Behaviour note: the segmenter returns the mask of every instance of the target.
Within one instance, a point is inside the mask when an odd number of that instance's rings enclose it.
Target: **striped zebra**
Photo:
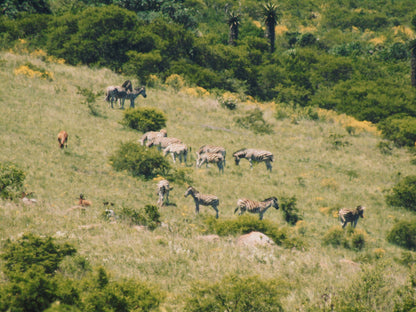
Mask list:
[[[360,205],[355,208],[356,209],[352,209],[344,208],[340,209],[338,215],[342,225],[343,229],[347,224],[349,221],[351,224],[351,226],[355,228],[358,221],[360,217],[364,219],[364,215],[363,215],[365,207],[364,207]]]
[[[168,204],[169,200],[169,191],[173,188],[170,188],[170,186],[169,181],[168,181],[164,179],[160,181],[159,181],[157,185],[157,193],[159,197],[157,202],[158,206],[163,206],[164,203]]]
[[[189,186],[184,195],[186,198],[189,194],[193,197],[195,204],[195,210],[198,215],[199,211],[199,205],[208,206],[212,206],[212,207],[216,212],[216,218],[218,218],[219,214],[218,206],[219,204],[219,199],[217,196],[213,195],[207,195],[199,193],[194,187],[190,186]]]
[[[169,146],[170,145],[176,143],[182,143],[180,139],[175,138],[171,137],[157,137],[152,141],[148,141],[146,144],[147,147],[157,146],[158,150],[162,150]]]
[[[237,206],[234,212],[234,214],[239,210],[240,210],[239,215],[241,215],[245,212],[247,211],[250,213],[258,213],[261,221],[263,218],[264,213],[266,212],[268,208],[272,206],[277,210],[279,209],[278,200],[276,197],[270,197],[260,202],[251,200],[249,199],[242,198],[237,201]]]
[[[272,167],[271,162],[273,162],[274,158],[273,154],[271,152],[262,150],[252,149],[242,149],[238,151],[237,151],[232,155],[235,159],[235,164],[238,166],[241,159],[244,158],[248,160],[252,169],[253,165],[253,162],[265,162],[267,168],[270,172],[272,171]]]
[[[198,156],[199,155],[206,153],[215,153],[220,154],[223,156],[224,160],[224,168],[226,164],[226,151],[224,147],[211,145],[202,145],[197,152]]]
[[[199,169],[205,162],[208,167],[209,162],[210,163],[216,163],[220,173],[225,171],[224,170],[224,162],[225,160],[222,154],[207,152],[209,153],[200,154],[196,153],[197,157],[196,165]]]
[[[134,91],[128,91],[119,95],[116,95],[121,98],[122,98],[122,109],[124,109],[124,100],[126,99],[130,100],[130,108],[134,108],[135,106],[134,102],[135,100],[140,94],[145,98],[147,97],[145,86],[140,87],[136,88],[135,87]]]
[[[151,131],[144,133],[144,134],[139,141],[141,145],[143,145],[147,142],[145,141],[149,141],[149,142],[154,140],[158,137],[167,137],[167,131],[164,129],[159,130],[161,131]]]
[[[127,91],[133,91],[132,84],[130,80],[126,80],[121,86],[109,86],[106,88],[105,97],[105,101],[109,102],[109,107],[111,103],[111,108],[113,108],[113,102],[119,100],[119,109],[121,106],[122,98],[118,96],[121,94],[127,93]],[[123,101],[123,107],[124,105],[124,99]]]
[[[172,156],[174,164],[175,163],[176,163],[177,156],[182,164],[182,158],[184,161],[186,165],[188,149],[186,145],[181,143],[173,143],[166,147],[163,151],[163,156],[166,156],[169,152]]]

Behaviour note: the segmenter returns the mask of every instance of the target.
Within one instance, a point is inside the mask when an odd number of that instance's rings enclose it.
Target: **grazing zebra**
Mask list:
[[[106,94],[105,99],[105,101],[110,102],[109,107],[111,102],[111,108],[113,108],[113,103],[115,99],[116,103],[118,98],[120,100],[119,105],[120,108],[121,106],[121,101],[122,101],[121,97],[118,97],[119,94],[124,92],[125,93],[128,91],[133,91],[132,84],[130,80],[126,80],[122,85],[123,86],[108,86],[105,93]],[[124,99],[123,101],[123,107],[124,105]]]
[[[174,164],[175,163],[176,163],[177,156],[182,164],[182,157],[186,165],[188,149],[186,145],[181,143],[173,143],[166,147],[163,151],[163,156],[166,156],[169,152],[172,156]]]
[[[234,212],[234,214],[240,209],[239,215],[242,215],[246,210],[250,213],[258,213],[261,221],[263,218],[264,213],[266,212],[269,207],[273,206],[277,210],[279,209],[278,200],[276,197],[270,197],[261,202],[255,201],[248,199],[243,198],[238,200],[237,202],[237,206]]]
[[[198,192],[194,187],[190,186],[189,186],[184,195],[186,198],[189,194],[193,197],[195,204],[196,213],[199,213],[199,205],[208,206],[212,206],[212,207],[216,212],[216,218],[218,218],[219,210],[218,212],[219,199],[217,196],[213,195],[205,195]]]
[[[122,104],[121,108],[124,109],[124,103],[125,99],[129,99],[130,101],[130,108],[134,108],[135,106],[134,102],[135,100],[140,94],[145,98],[147,97],[146,92],[146,90],[144,86],[143,86],[139,88],[135,88],[134,91],[126,91],[128,92],[123,91],[117,92],[119,93],[115,96],[120,99]]]
[[[139,141],[141,145],[145,145],[143,144],[147,141],[149,141],[149,142],[154,140],[158,137],[167,137],[167,131],[164,129],[159,130],[161,131],[151,131],[147,132],[143,135]]]
[[[169,202],[169,191],[171,190],[169,182],[167,180],[163,179],[164,180],[159,181],[157,185],[157,193],[159,197],[157,202],[158,206],[163,206],[164,203],[168,204]]]
[[[363,215],[365,207],[364,207],[360,205],[355,208],[356,209],[351,209],[343,208],[339,210],[339,220],[341,221],[342,227],[343,229],[347,224],[349,221],[354,228],[355,228],[359,218],[364,218],[364,215]]]
[[[182,143],[180,139],[175,138],[171,137],[157,137],[152,141],[148,141],[146,144],[147,147],[157,146],[158,150],[160,150],[164,149],[170,145],[171,144],[178,143]]]
[[[265,162],[267,168],[270,172],[272,171],[272,167],[271,162],[273,162],[274,157],[272,153],[268,151],[253,149],[242,149],[238,151],[237,151],[232,155],[235,159],[235,164],[238,165],[241,159],[244,158],[248,160],[252,169],[253,165],[253,161],[256,162]]]
[[[196,165],[199,169],[205,162],[208,167],[208,163],[216,163],[219,170],[219,172],[224,172],[224,162],[225,160],[222,154],[213,153],[207,152],[209,153],[200,154],[196,153],[197,157]]]
[[[206,153],[214,153],[221,154],[224,158],[224,167],[226,164],[226,151],[224,147],[211,145],[202,145],[197,152],[198,156],[199,155]]]

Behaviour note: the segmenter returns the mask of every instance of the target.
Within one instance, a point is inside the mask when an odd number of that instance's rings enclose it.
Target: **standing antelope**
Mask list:
[[[173,143],[166,147],[163,151],[163,156],[166,156],[169,152],[172,156],[174,164],[175,163],[176,163],[177,156],[182,164],[182,158],[184,161],[186,165],[188,149],[186,145],[181,143]]]
[[[241,159],[244,158],[248,160],[252,169],[253,165],[253,161],[256,162],[265,162],[267,168],[270,172],[272,171],[272,167],[271,162],[273,162],[274,157],[272,153],[268,151],[253,149],[242,149],[238,151],[237,151],[232,155],[235,159],[235,164],[238,166]]]
[[[67,147],[68,133],[65,131],[63,130],[58,133],[58,140],[60,148],[62,149],[64,146]]]
[[[144,134],[139,141],[141,145],[144,145],[146,141],[150,141],[149,142],[153,141],[158,137],[167,137],[167,131],[164,129],[159,130],[161,131],[151,131],[144,133]]]
[[[272,206],[277,210],[279,209],[278,200],[276,197],[270,197],[260,202],[251,200],[249,199],[241,198],[243,199],[238,199],[237,204],[237,206],[234,212],[234,214],[240,209],[239,215],[242,215],[246,210],[250,213],[258,213],[259,215],[259,219],[262,220],[263,218],[264,213],[266,212],[268,208]]]
[[[215,163],[219,169],[219,173],[224,172],[224,158],[222,154],[212,153],[208,153],[200,154],[196,153],[197,157],[196,165],[199,169],[205,162],[208,167],[208,163]]]
[[[364,215],[363,215],[365,207],[364,207],[360,205],[355,208],[356,209],[351,209],[343,208],[339,210],[339,220],[341,221],[342,227],[343,229],[350,221],[351,225],[351,226],[355,228],[359,218],[364,218]]]
[[[224,147],[211,145],[202,145],[197,152],[198,156],[205,153],[215,153],[220,154],[223,156],[224,160],[224,167],[226,164],[226,151]]]
[[[216,212],[216,218],[218,218],[219,212],[217,206],[218,208],[219,203],[219,199],[217,196],[213,195],[205,195],[198,192],[194,187],[190,186],[189,186],[184,195],[186,198],[189,194],[193,197],[195,204],[195,210],[198,215],[199,211],[199,205],[208,206],[212,206],[212,207]]]
[[[159,206],[163,206],[164,203],[168,204],[169,202],[169,192],[172,188],[170,186],[169,181],[168,181],[164,179],[164,180],[159,181],[157,185],[157,193],[159,197],[157,203]]]

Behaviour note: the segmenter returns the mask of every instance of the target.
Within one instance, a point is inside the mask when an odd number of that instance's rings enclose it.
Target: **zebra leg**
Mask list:
[[[168,204],[169,202],[169,191],[170,190],[166,191],[165,198],[165,203]]]
[[[197,214],[199,214],[199,205],[197,202],[196,205],[195,209]]]
[[[130,108],[134,108],[135,107],[134,100],[135,99],[131,99],[130,102]]]
[[[271,173],[272,171],[272,166],[270,162],[271,161],[266,161],[266,165],[267,171],[268,169]]]
[[[236,207],[235,211],[234,209],[234,214],[238,211],[239,207]]]
[[[175,153],[171,153],[172,157],[174,163],[176,163],[176,157]]]
[[[263,220],[263,213],[260,213],[259,216],[259,220]]]
[[[216,217],[218,220],[219,215],[219,211],[217,207],[218,206],[212,206],[213,208],[216,212]]]
[[[248,160],[249,162],[251,170],[253,167],[252,160],[251,159]]]

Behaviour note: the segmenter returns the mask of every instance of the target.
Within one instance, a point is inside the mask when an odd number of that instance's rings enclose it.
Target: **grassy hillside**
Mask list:
[[[185,185],[175,184],[170,198],[174,204],[160,209],[164,226],[152,231],[140,231],[121,222],[110,223],[101,217],[104,210],[103,201],[113,202],[116,213],[123,207],[140,208],[147,204],[157,204],[156,181],[143,181],[112,169],[109,159],[120,143],[139,139],[142,133],[123,127],[120,123],[123,112],[117,109],[109,109],[101,96],[89,107],[76,87],[87,88],[97,93],[103,91],[107,85],[120,84],[127,78],[118,76],[108,70],[69,66],[52,61],[43,61],[40,57],[0,52],[0,162],[11,161],[22,167],[27,174],[24,187],[35,194],[39,204],[32,206],[4,201],[0,202],[0,240],[13,239],[26,232],[52,236],[71,243],[94,265],[103,265],[116,278],[129,277],[150,282],[167,292],[162,309],[169,311],[180,311],[187,293],[195,281],[219,282],[228,272],[243,276],[256,275],[288,281],[290,288],[281,301],[285,310],[292,311],[322,306],[325,292],[335,294],[354,281],[361,271],[382,268],[386,293],[378,298],[384,311],[391,310],[397,297],[395,291],[408,282],[408,269],[397,262],[403,250],[386,242],[386,234],[398,219],[414,220],[413,214],[405,210],[388,208],[384,199],[384,191],[396,184],[402,176],[416,174],[416,168],[410,164],[412,156],[403,149],[393,149],[391,154],[383,154],[377,146],[381,139],[374,127],[331,112],[318,111],[318,119],[305,118],[302,111],[272,104],[240,103],[236,111],[224,110],[212,96],[194,97],[167,87],[148,88],[146,100],[139,96],[136,102],[139,107],[156,107],[166,114],[168,135],[180,138],[195,151],[203,144],[218,144],[227,148],[227,164],[224,175],[220,175],[216,167],[196,169],[194,155],[187,166],[195,187],[202,192],[217,195],[220,199],[220,220],[236,219],[233,213],[238,198],[244,197],[261,200],[271,196],[296,198],[303,220],[292,228],[286,223],[280,210],[269,209],[264,218],[283,228],[303,243],[303,248],[285,248],[281,246],[262,248],[245,248],[237,246],[235,236],[222,237],[218,242],[203,241],[205,216],[214,214],[213,209],[202,207],[200,216],[194,215],[194,205],[191,198],[184,198]],[[344,207],[352,208],[360,204],[366,206],[365,218],[359,221],[357,228],[365,236],[365,246],[360,252],[341,247],[335,248],[321,244],[323,236],[339,224],[333,213]],[[252,171],[244,159],[237,168],[231,154],[244,146],[269,150],[276,156],[272,173],[267,172],[264,164],[257,164]],[[236,125],[235,118],[256,107],[262,109],[266,120],[272,125],[273,134],[257,135]],[[85,213],[69,209],[74,206],[80,193],[94,203]],[[57,135],[63,128],[69,133],[68,149],[62,151],[58,148]],[[29,63],[51,79],[32,77],[21,66]],[[276,110],[286,113],[287,118],[275,119]]]

